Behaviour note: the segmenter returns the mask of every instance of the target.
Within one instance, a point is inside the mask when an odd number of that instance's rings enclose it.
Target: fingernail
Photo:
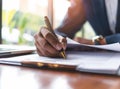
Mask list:
[[[66,50],[66,46],[63,46],[63,49]]]
[[[61,44],[57,44],[56,46],[57,50],[61,50],[62,49],[62,45]]]
[[[62,46],[65,51],[66,48],[66,43],[63,43]]]

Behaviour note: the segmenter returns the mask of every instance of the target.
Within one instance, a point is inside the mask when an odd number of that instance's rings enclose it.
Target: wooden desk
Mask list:
[[[115,76],[103,75],[92,74],[76,72],[62,71],[50,70],[46,70],[40,69],[28,68],[15,66],[1,65],[0,63],[0,89],[120,89],[120,77]]]

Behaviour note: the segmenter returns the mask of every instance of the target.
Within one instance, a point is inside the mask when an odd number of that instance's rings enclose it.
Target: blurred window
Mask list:
[[[48,0],[2,0],[2,37],[3,43],[8,44],[14,43],[15,44],[24,44],[33,45],[34,39],[33,40],[33,35],[38,31],[40,27],[44,25],[43,18],[46,14],[47,15],[48,4]]]
[[[54,9],[54,22],[53,20],[54,24],[54,28],[55,28],[60,25],[62,20],[63,20],[65,16],[69,6],[70,6],[70,4],[69,0],[53,0],[53,3],[54,7],[53,5]]]

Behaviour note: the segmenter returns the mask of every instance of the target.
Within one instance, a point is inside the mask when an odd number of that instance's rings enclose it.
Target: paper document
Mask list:
[[[8,58],[4,58],[0,60],[0,63],[6,64],[19,65],[23,65],[20,63],[25,62],[40,64],[47,64],[47,66],[51,67],[51,64],[55,65],[55,69],[56,67],[57,64],[57,68],[62,66],[62,69],[68,68],[69,69],[74,66],[75,67],[74,71],[75,70],[82,72],[98,73],[107,74],[111,74],[118,75],[118,71],[120,70],[119,65],[120,67],[120,62],[119,57],[120,59],[120,53],[110,52],[111,53],[107,52],[67,52],[67,59],[65,60],[61,58],[52,58],[39,56],[36,54],[28,55],[17,57]],[[28,66],[33,66],[33,64],[32,64]],[[115,61],[113,60],[116,59]],[[38,66],[37,64],[36,66]]]
[[[87,48],[91,50],[95,48],[107,50],[115,51],[120,52],[120,44],[118,43],[109,44],[103,45],[92,45],[82,44],[75,41],[69,38],[67,38],[68,45],[68,49],[72,48],[75,49],[79,49],[77,50],[81,49],[82,50],[87,49]],[[91,48],[92,49],[90,49],[90,48]]]

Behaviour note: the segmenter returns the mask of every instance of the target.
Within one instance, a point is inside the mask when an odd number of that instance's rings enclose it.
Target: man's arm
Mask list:
[[[43,27],[42,27],[39,32],[35,34],[34,39],[35,37],[35,43],[37,51],[37,52],[40,56],[55,57],[60,57],[59,52],[62,48],[63,49],[65,50],[67,45],[67,41],[64,37],[60,36],[59,35],[57,40],[56,37],[47,29],[49,28]],[[82,0],[71,0],[71,6],[68,10],[67,14],[62,24],[56,31],[57,31],[57,30],[66,34],[67,34],[68,37],[73,38],[74,34],[78,31],[85,21],[86,20],[85,15],[84,9],[83,7]]]
[[[75,34],[79,29],[80,31],[80,29],[85,22],[86,21],[86,17],[84,7],[82,0],[70,0],[71,4],[71,5],[68,9],[67,13],[62,23],[56,30],[56,31],[60,32],[65,33],[68,37],[73,38]]]

